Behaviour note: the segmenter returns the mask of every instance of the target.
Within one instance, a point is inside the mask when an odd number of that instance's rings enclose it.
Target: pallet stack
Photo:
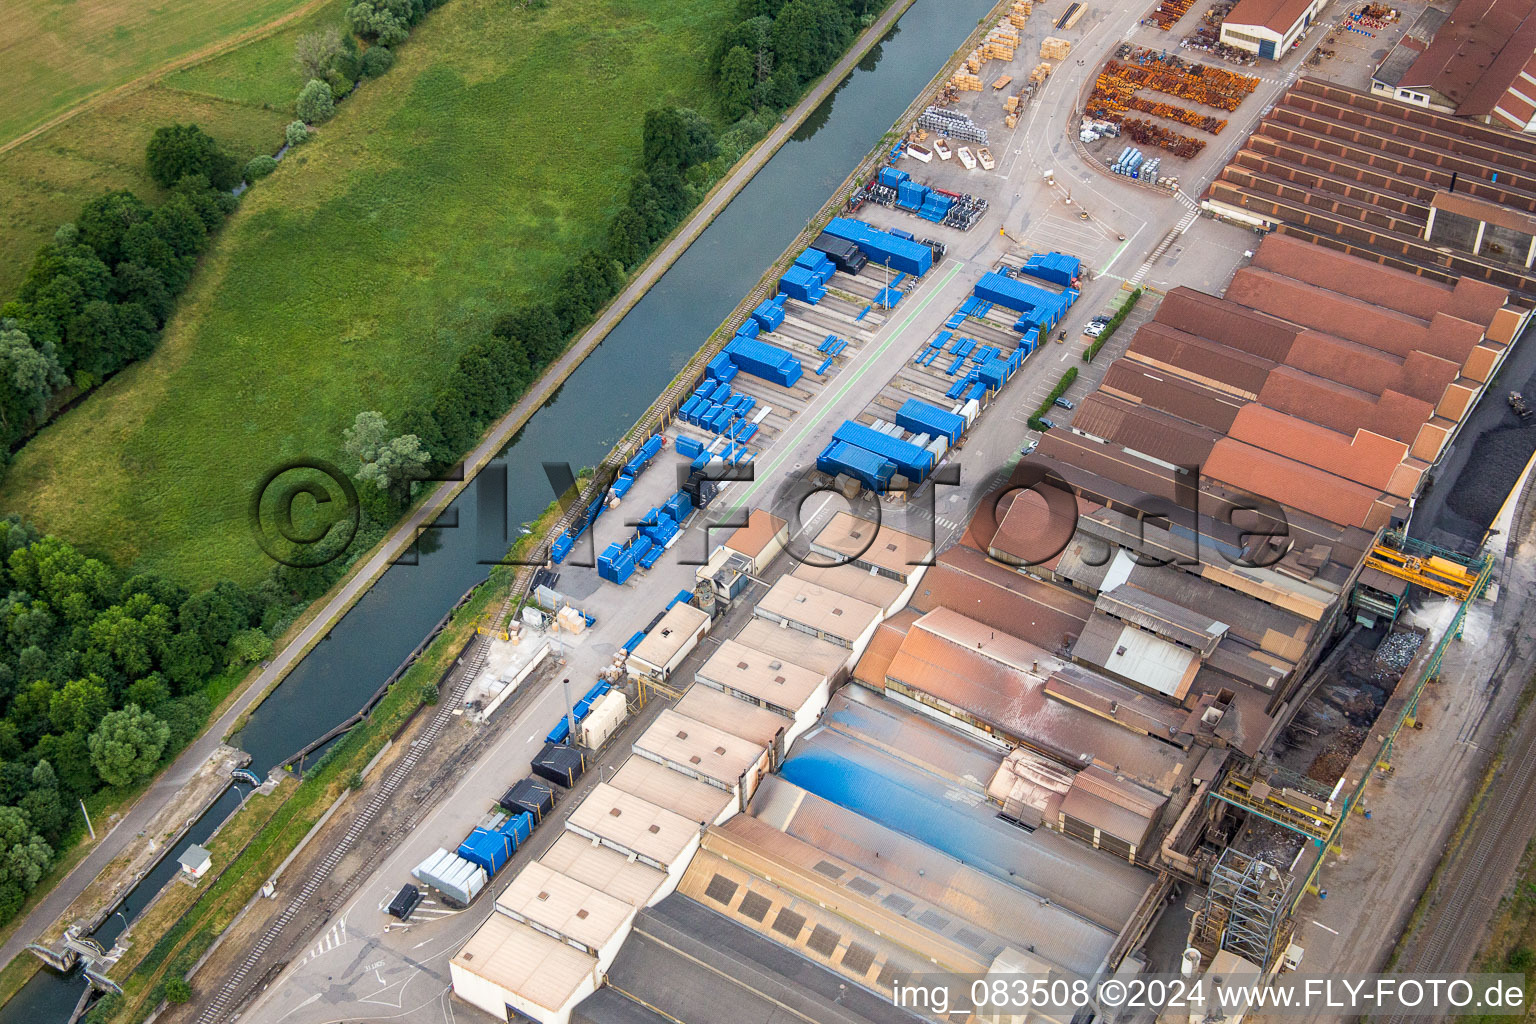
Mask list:
[[[1071,49],[1071,42],[1065,39],[1054,37],[1046,37],[1041,44],[1040,55],[1043,59],[1061,61],[1067,58]]]
[[[980,77],[972,72],[962,70],[956,72],[951,78],[949,84],[958,91],[981,91],[983,87]]]
[[[1026,28],[1028,18],[1032,11],[1032,5],[1030,0],[1015,0],[1006,19],[1017,29],[1022,30]]]

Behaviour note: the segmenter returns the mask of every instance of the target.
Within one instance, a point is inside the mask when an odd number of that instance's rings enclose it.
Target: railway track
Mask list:
[[[1473,826],[1473,835],[1455,854],[1452,868],[1433,904],[1428,921],[1395,969],[1412,973],[1457,972],[1467,969],[1488,920],[1496,909],[1511,876],[1536,828],[1536,708],[1528,708],[1518,721],[1505,763],[1496,776],[1488,803]],[[1385,1018],[1393,1024],[1409,1020],[1404,1016]]]
[[[242,1004],[248,980],[253,984],[263,976],[259,969],[271,947],[327,881],[331,874],[384,809],[461,705],[468,688],[487,658],[490,638],[478,635],[469,656],[457,670],[457,678],[449,695],[439,703],[431,721],[406,754],[389,773],[334,847],[315,868],[278,917],[265,931],[235,971],[231,974],[198,1016],[198,1024],[219,1024],[231,1009]],[[508,602],[504,602],[501,614],[505,616]]]

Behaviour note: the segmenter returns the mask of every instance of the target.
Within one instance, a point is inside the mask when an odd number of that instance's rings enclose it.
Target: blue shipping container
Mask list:
[[[834,438],[870,451],[895,463],[899,472],[914,484],[922,481],[932,469],[934,455],[931,451],[882,433],[850,419],[844,422],[834,434]]]
[[[897,425],[914,432],[945,436],[951,444],[959,441],[965,429],[964,417],[913,398],[906,401],[896,415],[894,421]]]
[[[878,492],[885,492],[896,471],[894,463],[864,449],[839,441],[832,441],[817,458],[817,467],[819,471],[832,475],[845,474],[861,481],[866,487]]]
[[[1080,274],[1080,262],[1077,258],[1053,251],[1048,253],[1032,255],[1021,269],[1024,274],[1065,287],[1070,286]]]
[[[511,838],[505,834],[477,826],[456,850],[459,856],[481,867],[490,875],[495,875],[511,856],[514,848]]]
[[[510,840],[514,852],[519,847],[530,837],[535,826],[535,822],[531,814],[524,812],[518,812],[507,819],[498,830]]]

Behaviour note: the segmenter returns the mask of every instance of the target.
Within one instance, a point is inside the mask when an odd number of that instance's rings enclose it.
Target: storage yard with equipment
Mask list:
[[[1434,536],[1413,510],[1486,429],[1487,402],[1523,424],[1499,373],[1531,374],[1525,270],[1459,251],[1429,273],[1409,255],[1341,252],[1328,238],[1387,215],[1371,208],[1292,226],[1291,212],[1322,202],[1273,185],[1289,135],[1321,110],[1362,107],[1361,98],[1160,53],[1156,42],[1188,28],[1189,2],[1123,12],[1000,3],[888,135],[614,451],[517,576],[515,614],[491,616],[441,684],[448,721],[372,840],[327,868],[352,806],[382,791],[434,717],[419,716],[277,885],[321,894],[285,933],[282,902],[255,901],[193,983],[230,990],[241,1020],[301,1024],[374,1017],[596,1024],[787,1017],[877,1024],[940,1019],[890,1004],[894,985],[925,973],[1101,973],[1379,969],[1415,878],[1353,891],[1344,881],[1437,857],[1445,829],[1415,826],[1423,794],[1400,784],[1454,763],[1459,786],[1514,697],[1472,649],[1490,625],[1521,621],[1520,581],[1536,578],[1519,484],[1497,522],[1512,547]],[[1496,186],[1427,200],[1448,247],[1516,231]],[[1244,194],[1283,228],[1261,239],[1240,223]],[[1464,125],[1417,144],[1451,154],[1486,132]],[[1361,922],[1348,947],[1317,935],[1343,915]],[[1449,703],[1476,706],[1445,736],[1433,716]],[[192,1004],[161,1015],[171,1023],[220,1020]],[[1500,135],[1511,174],[1523,141]],[[1532,651],[1496,671],[1526,672]]]

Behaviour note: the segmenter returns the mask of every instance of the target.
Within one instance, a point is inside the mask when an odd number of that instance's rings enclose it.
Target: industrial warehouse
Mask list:
[[[1527,137],[1361,88],[1375,61],[1325,62],[1332,32],[1365,51],[1434,18],[1313,3],[1222,0],[1206,14],[1212,58],[1175,57],[1161,42],[1191,5],[1166,0],[1153,12],[1051,11],[1009,0],[906,114],[705,340],[607,455],[528,531],[504,608],[473,612],[474,636],[439,684],[444,741],[404,728],[361,780],[363,801],[394,785],[403,751],[439,759],[351,858],[352,874],[313,909],[305,944],[247,969],[241,1019],[300,1024],[390,1016],[425,1024],[487,1018],[518,1024],[711,1024],[995,1019],[966,1004],[968,982],[1045,975],[1093,980],[1384,969],[1399,933],[1472,921],[1429,875],[1509,724],[1535,657],[1520,617],[1535,580],[1530,405],[1532,272]],[[1114,159],[1129,110],[1228,136],[1201,155]],[[951,1010],[901,1000],[931,981],[949,987]],[[305,856],[326,866],[342,815]],[[265,929],[282,907],[254,902],[247,915]],[[1408,951],[1415,970],[1465,966]],[[1040,1020],[1112,1020],[1098,1007]]]

